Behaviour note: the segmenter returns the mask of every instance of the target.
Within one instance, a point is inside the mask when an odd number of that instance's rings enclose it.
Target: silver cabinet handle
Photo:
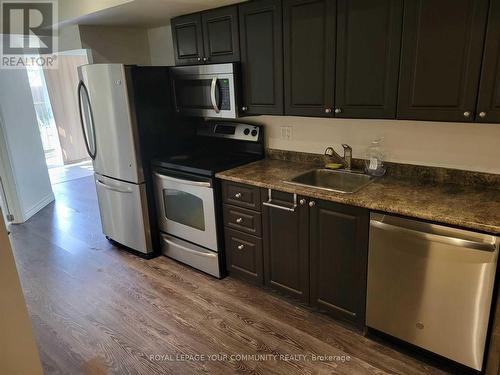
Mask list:
[[[201,62],[202,58],[201,60],[201,57],[198,57],[197,60],[199,62]]]
[[[96,180],[96,184],[108,190],[109,190],[121,193],[130,193],[134,192],[130,188],[123,190],[113,186],[108,185],[103,182],[99,180]]]
[[[336,114],[340,114],[342,111],[342,109],[340,108],[336,108],[335,111]]]
[[[239,192],[235,194],[235,198],[239,199],[240,198],[242,197],[242,194]]]
[[[268,201],[261,203],[265,206],[266,206],[283,210],[291,212],[295,212],[295,210],[297,206],[297,194],[294,194],[294,202],[292,207],[286,207],[278,205],[272,202],[272,190],[268,188]]]
[[[316,203],[314,202],[316,201],[310,201],[309,204],[310,207],[314,207]]]
[[[479,117],[484,118],[486,117],[486,112],[483,112],[483,111],[479,113]]]
[[[332,111],[332,109],[330,108],[325,108],[325,112],[326,114],[330,114]]]
[[[304,199],[302,199],[299,201],[300,205],[305,205],[306,204],[306,200]]]
[[[386,223],[376,220],[370,220],[370,225],[383,230],[392,232],[410,235],[416,238],[424,239],[424,240],[442,243],[460,247],[486,251],[494,251],[496,247],[495,243],[478,242],[459,238],[430,233],[423,232]]]
[[[162,175],[156,172],[154,174],[155,178],[157,178],[163,180],[174,182],[181,184],[191,185],[193,186],[206,187],[210,188],[211,186],[211,182],[195,181],[180,179],[168,176]]]
[[[203,62],[207,62],[208,60],[208,58],[207,57],[203,57]]]
[[[244,111],[245,113],[248,109],[248,107],[244,106],[242,108],[243,113]]]
[[[238,224],[243,222],[243,219],[241,218],[237,218],[236,220],[236,224],[237,222]]]
[[[471,112],[467,111],[466,110],[463,114],[464,117],[469,118],[471,116]]]
[[[218,80],[215,76],[212,80],[211,85],[211,101],[213,108],[217,114],[218,113],[220,112],[216,99],[216,95],[217,83]]]
[[[237,246],[238,250],[243,250],[245,246],[242,244],[241,244]]]

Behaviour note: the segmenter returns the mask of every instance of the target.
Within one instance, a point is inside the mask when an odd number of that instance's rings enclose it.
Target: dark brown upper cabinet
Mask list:
[[[478,103],[476,116],[476,120],[482,122],[500,122],[500,30],[500,1],[496,0],[492,0],[491,3],[485,44],[483,64]]]
[[[365,324],[365,312],[369,224],[369,211],[365,209],[342,205],[333,202],[311,199],[312,207],[309,212],[310,218],[310,269],[311,279],[310,294],[311,304],[320,308],[337,318],[356,325],[362,329]]]
[[[172,19],[172,32],[175,54],[175,59],[176,65],[181,65],[207,63],[222,63],[239,61],[240,55],[239,47],[238,16],[237,6],[228,6],[207,11],[178,17]]]
[[[203,36],[204,42],[204,61],[210,63],[222,63],[239,61],[240,57],[238,22],[238,11],[236,6],[230,6],[207,11],[202,13]]]
[[[335,90],[335,117],[358,118],[396,118],[397,95],[401,43],[403,4],[402,0],[338,0],[337,13],[336,85]]]
[[[481,66],[485,29],[488,7],[488,0],[410,0],[405,2],[398,111],[398,118],[405,119],[448,121],[474,121]]]
[[[305,198],[297,198],[305,204],[299,204],[291,211],[294,203],[293,194],[276,191],[272,191],[274,208],[263,205],[263,229],[264,281],[265,285],[297,298],[305,302],[309,302],[309,218],[309,208],[305,203]],[[268,200],[268,189],[262,189],[262,196],[264,201]]]
[[[283,55],[282,32],[282,8],[281,0],[258,0],[245,3],[239,5],[239,21],[240,33],[241,65],[243,81],[243,97],[242,112],[250,115],[267,114],[278,115],[283,114]]]
[[[335,62],[336,5],[336,0],[283,0],[283,9],[284,59],[285,114],[289,115],[333,117],[334,100]]]
[[[202,27],[201,20],[201,15],[198,13],[182,16],[172,19],[171,23],[175,58],[176,65],[193,64],[201,63],[204,54],[203,47]]]

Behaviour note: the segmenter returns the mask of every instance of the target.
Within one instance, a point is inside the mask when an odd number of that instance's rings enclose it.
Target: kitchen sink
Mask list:
[[[358,191],[373,181],[373,177],[366,174],[342,170],[316,169],[301,174],[285,182],[291,184],[310,187],[337,192],[342,193],[353,193]]]

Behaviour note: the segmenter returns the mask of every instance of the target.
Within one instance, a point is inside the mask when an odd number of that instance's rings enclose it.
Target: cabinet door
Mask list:
[[[396,114],[397,92],[401,43],[403,2],[399,0],[338,0],[337,37],[335,116],[351,118],[395,118]]]
[[[262,239],[225,227],[225,241],[226,267],[229,275],[238,277],[247,281],[260,285],[263,283],[262,245]]]
[[[369,210],[318,200],[311,200],[316,203],[310,210],[310,243],[311,263],[310,267],[311,279],[311,304],[325,310],[335,317],[355,324],[361,328],[365,323],[365,313],[369,217]]]
[[[308,206],[299,204],[293,212],[275,207],[263,206],[263,228],[264,266],[264,280],[265,284],[284,293],[298,298],[305,302],[309,302],[309,262],[308,225]],[[293,207],[293,194],[278,192],[273,192],[273,202],[280,207]],[[268,200],[267,189],[263,189],[263,199]]]
[[[202,61],[203,53],[203,43],[201,21],[201,15],[198,13],[182,16],[172,19],[172,32],[176,65],[191,64],[198,64]]]
[[[488,0],[411,0],[405,2],[398,114],[397,118],[406,119],[450,121],[473,121],[477,97],[488,4]]]
[[[492,0],[490,10],[486,38],[484,54],[483,65],[479,94],[479,98],[476,119],[481,122],[500,122],[500,30],[500,0]]]
[[[336,0],[283,0],[284,63],[285,105],[285,114],[290,115],[333,117],[335,56],[335,48]]]
[[[278,115],[283,114],[283,62],[282,39],[282,15],[281,0],[261,0],[240,4],[239,9],[240,41],[241,53],[241,62],[243,81],[243,112],[251,115],[266,114]]]
[[[230,6],[207,11],[202,13],[203,34],[204,42],[204,57],[206,62],[213,63],[238,62],[240,57],[238,30],[238,15],[236,6]]]

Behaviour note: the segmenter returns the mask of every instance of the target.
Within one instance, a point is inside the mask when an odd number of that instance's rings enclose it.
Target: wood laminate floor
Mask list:
[[[164,257],[146,261],[114,247],[102,236],[93,178],[88,177],[55,185],[56,201],[24,224],[10,227],[14,252],[44,369],[47,374],[234,374],[383,374],[388,373],[407,374],[442,373],[441,371],[345,328],[326,316],[295,304],[274,294],[229,278],[217,280]],[[339,358],[317,358],[313,361],[313,355],[337,356]],[[261,358],[243,357],[259,354]],[[291,355],[307,355],[305,359]]]

